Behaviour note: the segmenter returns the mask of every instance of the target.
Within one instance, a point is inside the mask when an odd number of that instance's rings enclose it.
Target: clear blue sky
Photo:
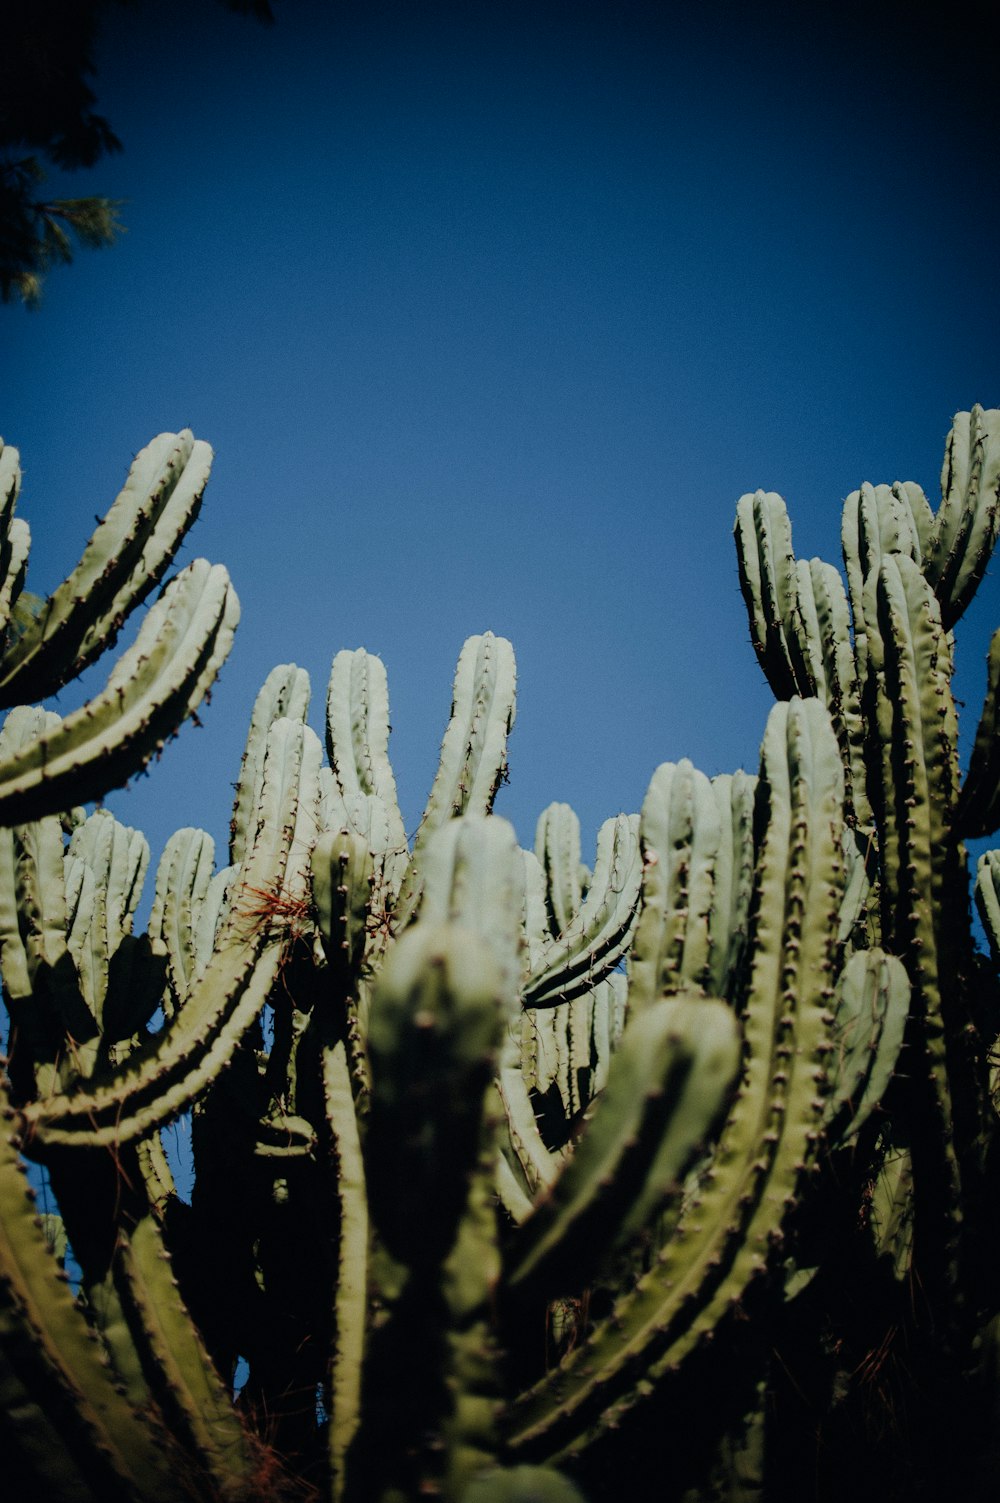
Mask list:
[[[709,774],[755,763],[770,696],[750,649],[731,536],[736,497],[762,485],[789,501],[797,552],[838,561],[840,501],[863,480],[918,479],[935,501],[943,441],[956,408],[1000,404],[995,107],[981,89],[989,51],[980,32],[912,35],[843,15],[786,25],[776,6],[503,3],[347,5],[275,0],[276,26],[265,29],[203,1],[146,2],[111,14],[98,55],[97,98],[126,149],[58,187],[126,198],[122,242],[50,275],[41,312],[0,309],[0,433],[23,450],[23,514],[33,527],[29,588],[47,592],[62,578],[123,480],[131,455],[156,432],[188,425],[217,450],[212,481],[185,554],[227,563],[243,604],[242,626],[201,731],[187,727],[147,778],[108,803],[159,848],[177,825],[203,825],[222,843],[252,698],[272,665],[293,660],[311,672],[318,731],[332,654],[358,644],[383,655],[389,673],[396,775],[411,831],[433,776],[456,656],[466,635],[489,628],[512,638],[519,661],[519,714],[511,745],[511,783],[497,803],[529,845],[539,810],[555,798],[577,807],[588,847],[602,818],[638,806],[655,765],[687,755]],[[1000,620],[996,567],[959,641],[967,736],[979,711],[989,630]]]

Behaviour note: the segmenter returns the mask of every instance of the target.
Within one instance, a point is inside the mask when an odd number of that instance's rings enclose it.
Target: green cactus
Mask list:
[[[18,452],[0,443],[0,704],[7,708],[49,697],[113,645],[126,618],[160,582],[200,507],[211,464],[211,449],[186,431],[158,436],[136,457],[124,488],[88,544],[79,565],[49,599],[42,599],[22,590],[31,538],[27,525],[13,515],[20,485]],[[137,642],[121,659],[100,695],[59,723],[54,718],[24,741],[8,741],[0,761],[0,823],[23,823],[101,796],[139,771],[204,699],[230,649],[239,614],[238,602],[225,570],[198,559],[174,579],[145,620]]]
[[[844,503],[845,587],[832,565],[796,560],[782,498],[762,491],[738,503],[736,541],[754,646],[775,693],[757,773],[706,777],[684,759],[655,769],[640,815],[616,814],[600,828],[593,872],[582,865],[579,821],[565,803],[543,811],[530,852],[491,807],[506,770],[517,680],[511,644],[487,631],[462,649],[436,778],[412,845],[406,840],[389,752],[388,680],[380,659],[360,649],[334,657],[326,698],[326,753],[307,723],[310,681],[294,664],[270,673],[255,704],[236,788],[226,867],[204,831],[179,829],[158,860],[148,934],[132,931],[150,851],[140,833],[80,806],[123,778],[191,711],[225,655],[236,609],[225,575],[200,563],[176,577],[86,713],[15,705],[0,733],[0,960],[10,1036],[0,1103],[0,1426],[10,1487],[62,1503],[249,1503],[329,1497],[337,1503],[656,1497],[670,1503],[880,1496],[993,1496],[987,1417],[994,1412],[1000,922],[998,852],[980,857],[974,891],[992,958],[973,943],[964,839],[993,834],[1000,806],[996,735],[999,633],[990,647],[985,703],[965,778],[959,770],[951,629],[984,574],[1000,521],[1000,415],[977,408],[954,421],[936,515],[916,485],[863,486]],[[38,701],[112,641],[122,617],[159,580],[198,504],[209,452],[183,434],[150,445],[73,577],[45,608],[22,591],[28,531],[13,515],[18,473],[10,450],[0,450],[2,686]],[[169,1130],[188,1113],[195,1173],[190,1193],[172,1171]],[[59,1208],[37,1214],[21,1159]]]

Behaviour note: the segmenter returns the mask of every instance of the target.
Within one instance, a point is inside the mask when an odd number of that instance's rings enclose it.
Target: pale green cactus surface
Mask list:
[[[335,654],[326,699],[325,746],[308,725],[309,677],[293,664],[273,669],[257,698],[237,782],[226,865],[203,830],[179,829],[160,857],[147,933],[132,928],[151,854],[143,836],[90,804],[137,772],[200,704],[228,653],[239,609],[225,571],[198,560],[167,583],[101,693],[62,720],[42,703],[113,644],[125,616],[161,583],[201,501],[212,453],[189,433],[160,435],[142,452],[73,575],[46,600],[24,591],[30,531],[15,513],[20,473],[15,450],[0,453],[0,944],[7,1037],[0,1114],[0,1494],[55,1503],[420,1503],[561,1503],[993,1498],[1000,1494],[999,1134],[1000,850],[980,854],[973,887],[964,841],[988,839],[1000,826],[1000,630],[989,648],[984,705],[963,775],[952,683],[956,625],[985,575],[1000,525],[1000,412],[975,408],[954,418],[936,511],[916,484],[862,485],[843,505],[844,568],[795,558],[785,502],[761,490],[738,501],[735,541],[754,648],[775,695],[756,769],[709,778],[684,759],[655,769],[641,811],[607,818],[588,869],[576,814],[558,802],[541,813],[531,850],[492,808],[506,771],[517,679],[511,643],[486,631],[461,648],[437,773],[418,829],[407,839],[389,754],[389,693],[382,660],[362,649]],[[189,1122],[194,1182],[175,1183],[169,1133]]]

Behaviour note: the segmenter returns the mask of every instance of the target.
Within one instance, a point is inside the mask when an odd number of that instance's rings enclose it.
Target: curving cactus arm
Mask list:
[[[11,1142],[10,1123],[14,1115],[0,1086],[0,1297],[0,1382],[7,1398],[16,1384],[21,1422],[15,1435],[4,1432],[16,1455],[22,1445],[35,1461],[39,1456],[57,1497],[67,1496],[85,1503],[104,1498],[120,1503],[171,1503],[176,1497],[176,1467],[150,1424],[139,1417],[110,1381],[99,1349],[47,1245],[43,1227],[28,1196],[21,1165]]]
[[[380,979],[371,1012],[372,1104],[365,1146],[371,1216],[381,1242],[405,1272],[388,1321],[374,1343],[366,1390],[365,1418],[356,1453],[358,1498],[414,1494],[423,1488],[455,1500],[472,1475],[495,1457],[496,1358],[490,1333],[490,1303],[499,1265],[490,1179],[495,1152],[490,1087],[507,1020],[516,1002],[514,956],[502,962],[496,946],[454,923],[418,925],[395,942]],[[408,1385],[409,1402],[399,1409],[400,1366],[411,1368],[415,1357],[421,1361],[420,1382]],[[384,1440],[389,1425],[401,1440],[387,1456]]]
[[[308,674],[294,665],[279,665],[271,671],[256,697],[251,716],[251,721],[236,787],[236,793],[230,827],[230,863],[236,864],[244,859],[248,841],[252,836],[252,823],[260,792],[268,735],[271,727],[278,718],[286,718],[305,724],[312,690]]]
[[[126,617],[160,582],[182,539],[198,512],[211,467],[212,449],[185,430],[179,434],[161,434],[142,450],[132,465],[126,485],[86,547],[80,564],[31,620],[21,622],[22,631],[0,665],[0,706],[48,697],[83,670],[115,640]]]
[[[983,853],[978,862],[975,890],[976,903],[993,955],[1000,965],[1000,849]]]
[[[327,696],[327,750],[340,793],[349,804],[363,796],[376,796],[387,825],[382,842],[386,882],[393,899],[399,888],[408,860],[408,847],[393,772],[388,756],[390,727],[387,677],[382,660],[362,650],[338,652],[333,661]]]
[[[197,1470],[220,1499],[239,1503],[251,1487],[256,1461],[250,1439],[234,1409],[230,1393],[218,1376],[179,1292],[159,1223],[148,1214],[134,1228],[121,1234],[115,1254],[114,1277],[128,1331],[144,1373],[155,1374],[153,1397],[171,1418],[171,1426]]]
[[[875,948],[851,955],[838,980],[834,1017],[835,1050],[831,1056],[831,1088],[827,1110],[828,1122],[840,1121],[833,1132],[839,1144],[854,1137],[881,1101],[895,1069],[903,1043],[910,1001],[910,983],[901,961]]]
[[[725,1103],[740,1062],[739,1030],[733,1012],[722,1002],[681,994],[652,1003],[632,1015],[612,1060],[605,1089],[595,1103],[575,1152],[512,1242],[512,1260],[505,1283],[514,1299],[544,1304],[554,1297],[586,1288],[610,1255],[644,1230],[681,1181]]]
[[[198,951],[196,932],[199,916],[204,908],[213,878],[215,849],[213,839],[204,831],[187,827],[175,832],[169,839],[161,857],[157,871],[154,898],[149,921],[149,933],[155,949],[166,957],[169,991],[163,1001],[165,1016],[171,1018],[186,998],[197,971]]]
[[[642,902],[630,969],[630,1007],[647,1007],[665,993],[687,987],[704,989],[710,970],[710,916],[713,903],[715,869],[722,833],[718,806],[709,780],[685,759],[678,764],[663,763],[654,773],[643,804],[640,829],[643,860]]]
[[[134,645],[119,661],[100,695],[0,763],[0,824],[22,823],[100,796],[128,781],[160,748],[177,727],[203,700],[228,654],[239,615],[238,601],[224,569],[198,559],[172,581],[146,618]]]
[[[1000,828],[1000,627],[991,638],[987,667],[987,685],[983,709],[977,730],[967,773],[961,792],[955,818],[958,834],[969,839],[990,836]]]
[[[442,744],[440,761],[428,801],[415,837],[411,859],[398,897],[398,926],[408,923],[419,902],[422,856],[427,841],[438,828],[460,814],[485,815],[491,811],[495,795],[506,774],[507,739],[514,722],[516,699],[516,672],[513,650],[508,640],[489,632],[467,639],[459,658],[453,688],[451,715]]]
[[[965,610],[986,571],[1000,528],[1000,410],[986,410],[976,404],[970,412],[957,412],[947,441],[941,476],[942,501],[924,550],[924,572],[940,602],[943,627],[948,632]]]
[[[338,1041],[324,1049],[322,1071],[323,1095],[338,1196],[340,1220],[336,1255],[328,1433],[332,1496],[335,1503],[344,1498],[347,1482],[347,1458],[361,1421],[362,1368],[368,1303],[369,1221],[366,1182],[352,1076],[344,1041]]]
[[[747,938],[755,853],[753,832],[756,777],[740,770],[733,774],[721,774],[712,780],[712,792],[719,809],[720,837],[714,868],[714,893],[709,919],[710,968],[707,989],[710,995],[723,997],[732,1002],[742,978],[743,959]]]
[[[551,1008],[588,992],[616,966],[627,951],[635,925],[641,878],[641,865],[638,837],[638,819],[634,816],[620,815],[604,822],[598,835],[595,869],[585,898],[567,926],[544,951],[541,965],[526,977],[523,988],[523,1006],[534,1009]]]
[[[760,491],[742,496],[737,504],[735,532],[741,589],[747,605],[754,651],[777,699],[817,693],[809,661],[801,646],[803,631],[799,609],[797,572],[789,520],[783,499],[777,494]]]
[[[613,1318],[604,1322],[546,1378],[522,1395],[512,1407],[510,1445],[515,1455],[570,1455],[620,1421],[621,1415],[704,1343],[752,1282],[766,1273],[775,1246],[780,1242],[783,1211],[792,1202],[817,1155],[824,1109],[824,1061],[831,1048],[833,952],[842,881],[840,844],[843,777],[836,740],[826,710],[816,701],[792,700],[773,709],[764,738],[758,796],[761,837],[753,910],[752,959],[745,1013],[744,1073],[711,1162],[657,1262],[617,1304]]]
[[[965,899],[964,865],[952,832],[958,789],[957,722],[950,684],[950,658],[938,604],[917,564],[904,556],[886,555],[864,588],[869,649],[866,697],[873,734],[871,794],[878,828],[882,890],[882,930],[885,944],[902,957],[913,983],[913,1007],[916,1031],[913,1091],[926,1093],[927,1103],[913,1112],[915,1173],[928,1188],[922,1204],[934,1208],[927,1220],[918,1217],[918,1239],[927,1243],[925,1278],[941,1292],[941,1281],[955,1285],[961,1221],[960,1157],[968,1144],[955,1138],[953,1098],[956,1036],[967,1020],[956,1014],[949,977],[956,961],[954,904]]]
[[[261,791],[256,838],[242,869],[227,921],[206,971],[195,983],[175,1017],[142,1053],[133,1054],[107,1083],[94,1082],[92,1088],[30,1102],[23,1109],[26,1142],[36,1151],[52,1145],[98,1146],[127,1142],[151,1131],[181,1111],[224,1068],[240,1038],[266,1000],[281,965],[281,946],[268,925],[250,920],[242,910],[243,894],[278,892],[299,861],[306,859],[315,833],[315,807],[318,796],[319,744],[312,732],[295,721],[279,720],[271,729]]]
[[[548,929],[554,937],[568,930],[583,901],[581,845],[579,820],[571,807],[564,803],[553,803],[543,811],[537,822],[534,853],[544,873]]]
[[[0,642],[5,643],[11,618],[23,587],[30,548],[30,529],[26,523],[13,515],[20,486],[21,476],[18,451],[0,440]]]

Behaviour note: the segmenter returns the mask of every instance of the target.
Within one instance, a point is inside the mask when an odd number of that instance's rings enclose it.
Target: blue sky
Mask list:
[[[982,37],[945,35],[939,50],[857,18],[785,24],[778,8],[631,4],[328,4],[274,0],[276,25],[265,29],[203,1],[147,2],[108,16],[95,89],[125,151],[56,186],[123,198],[127,236],[49,276],[41,312],[0,309],[0,432],[23,451],[22,513],[33,527],[29,588],[47,592],[64,576],[123,480],[131,455],[156,432],[188,425],[217,450],[202,516],[183,554],[227,563],[242,601],[243,623],[201,730],[187,727],[148,777],[108,803],[159,850],[174,827],[200,824],[222,844],[253,694],[273,664],[295,660],[311,672],[317,730],[333,652],[362,644],[387,662],[394,730],[391,749],[405,817],[412,831],[433,777],[456,657],[466,635],[489,628],[512,638],[519,662],[519,714],[511,745],[511,783],[497,803],[530,845],[537,815],[553,798],[575,805],[588,847],[605,816],[638,807],[655,765],[687,755],[709,774],[755,764],[770,697],[750,648],[731,535],[737,496],[761,486],[786,496],[798,552],[839,562],[840,502],[861,481],[919,480],[935,502],[943,443],[955,409],[1000,403],[996,269],[995,108],[978,88]],[[960,632],[958,690],[971,736],[983,692],[985,648],[1000,611],[995,567]]]

